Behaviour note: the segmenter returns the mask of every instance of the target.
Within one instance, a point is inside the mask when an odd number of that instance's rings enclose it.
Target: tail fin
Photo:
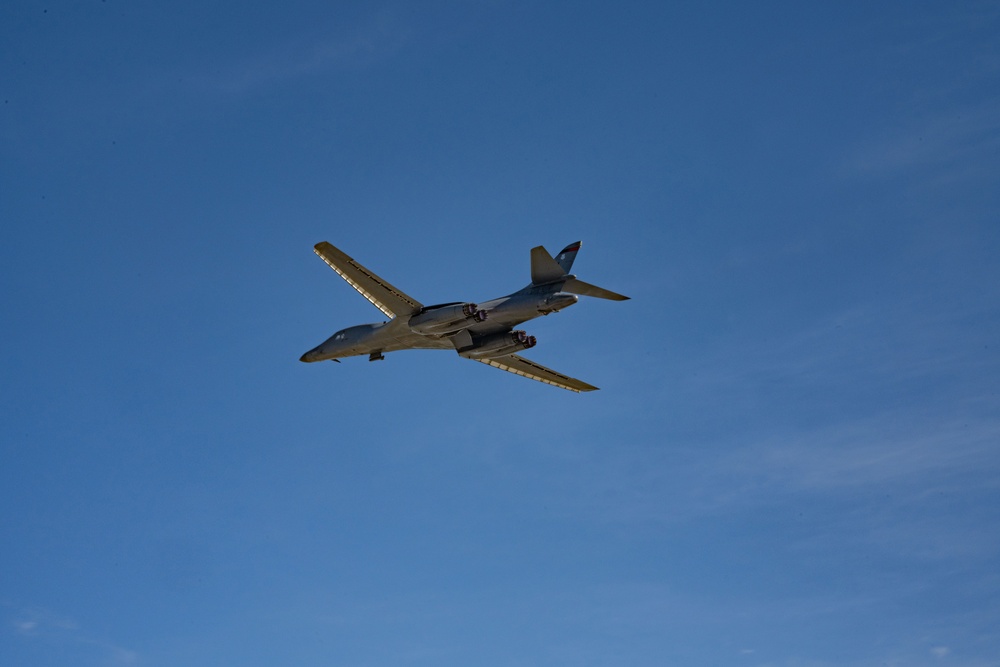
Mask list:
[[[555,281],[564,276],[569,274],[577,253],[581,246],[581,242],[577,241],[565,247],[554,260],[543,246],[534,247],[531,252],[531,272],[533,284],[542,284]]]
[[[565,272],[560,264],[550,256],[548,252],[542,245],[531,249],[531,279],[533,284],[537,285],[554,282],[565,276]]]
[[[562,267],[564,274],[569,274],[577,253],[582,245],[581,241],[577,241],[567,246],[556,256],[555,261]]]
[[[562,283],[560,289],[565,292],[605,299],[620,301],[630,299],[628,297],[577,279],[568,273],[582,244],[578,241],[564,248],[554,259],[542,245],[531,249],[531,277],[533,285],[543,285],[553,283]]]

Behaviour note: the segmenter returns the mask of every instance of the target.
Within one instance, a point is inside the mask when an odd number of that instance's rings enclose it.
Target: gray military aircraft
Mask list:
[[[324,342],[301,356],[301,362],[314,362],[368,354],[370,361],[382,360],[386,352],[409,349],[437,349],[456,350],[460,356],[548,384],[577,392],[599,389],[580,380],[566,376],[515,354],[536,345],[535,337],[513,327],[529,320],[561,310],[576,303],[580,295],[620,301],[630,298],[582,281],[569,273],[581,243],[571,243],[554,258],[541,246],[531,249],[531,283],[517,292],[482,303],[455,302],[425,306],[381,278],[329,243],[322,242],[313,247],[316,253],[365,298],[389,317],[388,321],[350,327],[337,332]]]

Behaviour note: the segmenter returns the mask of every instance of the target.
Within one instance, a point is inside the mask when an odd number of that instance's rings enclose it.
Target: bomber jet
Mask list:
[[[321,242],[314,246],[315,253],[362,295],[388,317],[387,321],[350,327],[337,332],[324,342],[301,356],[301,362],[336,361],[349,356],[369,355],[369,361],[383,360],[384,353],[408,349],[433,349],[456,350],[459,355],[512,373],[575,392],[594,391],[598,387],[562,374],[522,357],[516,353],[536,346],[536,338],[514,327],[529,320],[561,310],[578,302],[577,294],[622,302],[628,297],[579,280],[569,272],[581,245],[579,241],[566,246],[554,259],[543,246],[532,247],[530,257],[531,283],[517,292],[482,303],[456,302],[425,306],[387,282],[329,243]]]

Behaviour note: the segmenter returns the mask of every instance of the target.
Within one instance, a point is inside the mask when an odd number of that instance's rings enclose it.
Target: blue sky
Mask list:
[[[0,10],[0,289],[5,335],[0,370],[0,660],[5,665],[506,665],[1000,666],[1000,5],[994,2],[693,3],[443,2],[128,3],[8,2]],[[578,396],[438,352],[400,352],[379,363],[300,364],[297,357],[337,329],[381,316],[311,252],[312,244],[327,239],[424,303],[495,298],[528,282],[528,249],[542,243],[551,250],[582,238],[576,274],[633,298],[623,304],[591,299],[525,327],[540,340],[528,357],[603,388]]]

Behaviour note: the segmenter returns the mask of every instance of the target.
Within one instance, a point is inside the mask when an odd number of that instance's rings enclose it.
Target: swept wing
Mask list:
[[[576,392],[585,392],[597,390],[598,388],[582,381],[562,374],[515,354],[491,359],[475,359],[482,363],[528,378]]]
[[[314,246],[314,251],[332,268],[363,296],[390,318],[416,313],[423,305],[361,265],[352,258],[327,242],[320,242]]]

